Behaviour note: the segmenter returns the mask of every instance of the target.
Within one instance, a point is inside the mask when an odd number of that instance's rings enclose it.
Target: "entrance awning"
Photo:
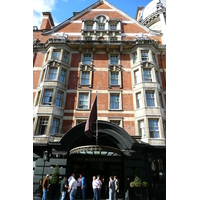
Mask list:
[[[70,151],[70,155],[75,154],[87,155],[100,156],[119,156],[123,155],[123,151],[122,153],[119,149],[111,147],[99,145],[89,145],[87,146],[82,146],[74,148]]]

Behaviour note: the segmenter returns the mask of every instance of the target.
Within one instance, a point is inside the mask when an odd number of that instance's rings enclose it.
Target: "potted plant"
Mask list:
[[[53,199],[59,199],[60,194],[60,190],[59,177],[59,167],[60,166],[56,165],[53,173],[50,179],[50,198]]]

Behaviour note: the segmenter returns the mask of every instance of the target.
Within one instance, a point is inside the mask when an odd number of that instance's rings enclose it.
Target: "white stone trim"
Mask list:
[[[111,91],[118,92],[122,92],[122,94],[132,94],[133,91],[131,90],[122,90],[124,91],[118,90],[88,90],[86,91],[90,91],[93,95],[95,93],[96,95],[96,92],[100,93],[104,93],[109,94],[110,92]],[[68,93],[77,93],[77,90],[73,89],[69,89],[65,92]],[[82,92],[83,91],[84,93],[85,90],[78,90],[78,92]]]
[[[134,111],[127,111],[121,110],[123,111],[115,111],[114,113],[117,114],[134,114]],[[82,111],[78,110],[64,110],[64,113],[78,113],[82,114]],[[105,114],[109,114],[114,112],[113,111],[105,110],[98,110],[98,113]],[[90,110],[86,111],[84,109],[84,113],[85,113],[89,114]],[[135,120],[135,117],[134,118]]]

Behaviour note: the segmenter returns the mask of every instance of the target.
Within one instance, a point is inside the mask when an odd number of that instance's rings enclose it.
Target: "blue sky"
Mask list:
[[[42,12],[51,12],[55,25],[57,25],[61,23],[72,16],[73,16],[73,12],[79,12],[96,2],[98,1],[96,0],[33,0],[33,25],[38,26],[38,28],[40,28],[42,17]],[[135,18],[136,13],[138,5],[139,6],[143,6],[145,7],[148,3],[152,1],[153,0],[108,0],[109,4],[110,3],[132,17]]]

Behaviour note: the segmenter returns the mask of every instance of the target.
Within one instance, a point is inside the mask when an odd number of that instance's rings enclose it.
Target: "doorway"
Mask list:
[[[100,178],[102,182],[101,194],[101,198],[105,199],[109,197],[109,191],[108,187],[109,177],[112,176],[117,176],[119,181],[120,186],[120,190],[119,197],[121,196],[122,197],[124,193],[124,160],[122,156],[116,157],[104,157],[100,156],[82,155],[74,155],[76,154],[69,156],[68,171],[70,175],[73,171],[75,174],[76,181],[77,180],[80,174],[80,173],[84,175],[86,179],[87,185],[85,192],[86,194],[86,199],[90,198],[91,200],[93,197],[93,193],[92,184],[93,176],[101,175],[100,176]]]

